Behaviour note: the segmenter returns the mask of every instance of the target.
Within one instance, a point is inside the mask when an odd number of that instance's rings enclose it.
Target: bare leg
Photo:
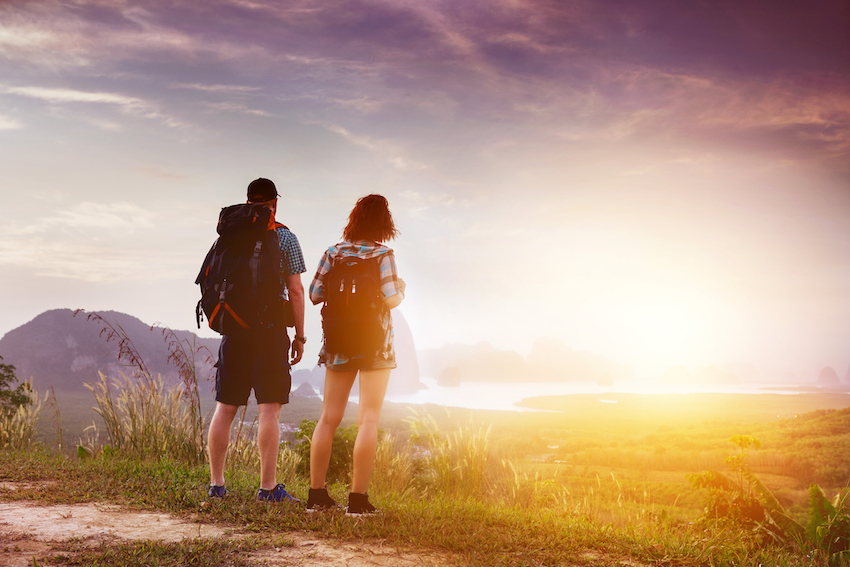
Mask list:
[[[261,465],[260,488],[272,490],[276,485],[276,473],[280,439],[279,421],[282,404],[278,403],[260,403],[258,407],[258,443]]]
[[[360,371],[360,394],[358,414],[358,431],[353,454],[353,475],[351,492],[358,493],[366,493],[374,466],[377,444],[379,419],[388,384],[390,369]]]
[[[329,467],[334,434],[342,419],[348,399],[350,391],[356,377],[357,371],[335,371],[328,369],[326,372],[322,412],[314,430],[311,442],[310,455],[310,480],[311,488],[320,489],[325,487],[327,471]]]
[[[239,407],[217,402],[216,409],[210,424],[208,435],[208,448],[210,464],[210,484],[222,486],[225,484],[224,473],[225,462],[230,436],[231,425]]]

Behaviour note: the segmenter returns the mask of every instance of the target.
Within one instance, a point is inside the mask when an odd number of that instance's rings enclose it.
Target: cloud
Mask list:
[[[71,14],[57,3],[48,1],[25,6],[11,6],[12,3],[0,4],[0,60],[21,61],[31,68],[46,68],[52,70],[68,67],[79,67],[91,64],[85,54],[93,38],[85,33],[86,23]]]
[[[37,87],[6,87],[3,92],[43,100],[52,103],[70,103],[75,102],[111,104],[133,108],[148,105],[140,99],[112,93],[96,92],[87,92],[68,89],[64,89]]]
[[[131,203],[114,203],[106,204],[87,202],[82,202],[76,204],[68,210],[55,211],[53,215],[42,220],[49,226],[81,230],[119,230],[125,233],[132,233],[140,229],[150,229],[155,226],[154,222],[156,214]]]
[[[139,171],[156,178],[170,180],[186,180],[188,175],[166,171],[156,167],[148,166],[138,168]]]
[[[0,130],[12,130],[21,129],[25,126],[21,122],[11,117],[1,114],[0,115]]]
[[[180,120],[162,113],[155,104],[137,97],[115,93],[35,86],[7,87],[0,86],[0,93],[24,97],[42,101],[58,106],[76,104],[105,105],[116,107],[123,113],[149,119],[157,120],[171,127],[179,127],[184,125]],[[121,126],[112,121],[99,117],[80,117],[105,130],[119,130]]]
[[[185,258],[175,254],[169,254],[167,250],[148,247],[107,244],[101,245],[64,241],[40,237],[17,241],[5,239],[0,240],[0,265],[12,265],[30,269],[34,275],[85,281],[111,283],[124,281],[167,278],[185,274]]]
[[[71,68],[96,75],[106,72],[125,72],[140,62],[173,62],[201,58],[225,61],[274,56],[254,41],[231,40],[211,33],[210,19],[220,20],[218,16],[200,4],[194,9],[188,7],[189,15],[169,2],[148,1],[129,7],[123,3],[83,0],[70,7],[66,2],[49,1],[12,7],[0,3],[0,58],[26,65],[29,70],[42,68],[50,70]]]
[[[176,250],[168,239],[175,235],[165,236],[158,229],[171,220],[132,203],[103,203],[81,202],[65,210],[55,210],[42,217],[25,222],[11,222],[0,227],[0,266],[17,266],[29,269],[36,275],[94,282],[111,282],[180,276],[185,276],[187,260],[197,260],[187,257],[187,252]]]
[[[256,92],[262,90],[256,86],[234,85],[210,84],[192,83],[194,84],[177,84],[172,86],[171,88],[196,90],[214,93],[241,94]]]
[[[384,108],[386,104],[386,101],[379,101],[367,96],[363,96],[355,99],[334,99],[333,102],[344,108],[350,108],[364,114],[374,113]]]
[[[400,169],[424,169],[428,166],[416,162],[402,155],[398,150],[397,145],[387,140],[380,140],[367,136],[354,134],[341,126],[333,124],[323,125],[326,129],[339,135],[356,145],[366,149],[394,167]]]
[[[241,103],[231,102],[220,102],[216,103],[210,102],[203,102],[203,106],[213,111],[219,112],[236,113],[246,114],[267,117],[272,117],[276,115],[263,110],[251,108]]]

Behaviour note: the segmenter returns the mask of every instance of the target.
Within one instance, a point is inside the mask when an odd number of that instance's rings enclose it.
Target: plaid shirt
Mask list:
[[[353,256],[363,259],[370,259],[380,257],[379,267],[381,291],[385,298],[389,298],[401,292],[393,251],[384,245],[366,241],[357,241],[353,242],[343,241],[327,249],[320,260],[317,270],[309,287],[309,298],[314,305],[323,302],[326,296],[324,286],[324,280],[335,259],[341,257]],[[384,343],[378,354],[385,359],[394,357],[392,320],[390,310],[386,308],[384,318],[382,322],[385,332]],[[326,352],[323,345],[319,357],[328,365],[343,364],[349,359],[338,354]]]
[[[276,229],[282,254],[281,273],[283,283],[282,296],[288,299],[288,291],[286,285],[286,278],[291,275],[301,274],[307,271],[299,241],[295,235],[287,228],[283,226],[277,226]]]

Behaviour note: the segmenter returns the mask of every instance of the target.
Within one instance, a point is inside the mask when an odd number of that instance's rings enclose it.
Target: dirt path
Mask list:
[[[210,524],[192,522],[163,513],[131,511],[118,506],[96,503],[43,506],[30,500],[0,502],[0,567],[32,567],[34,557],[43,565],[43,559],[55,553],[50,545],[68,541],[73,538],[94,544],[104,541],[148,539],[174,543],[185,538],[242,537],[237,531]],[[356,567],[391,565],[401,567],[447,565],[447,558],[374,544],[342,542],[321,538],[305,532],[286,532],[285,537],[295,542],[292,546],[262,550],[248,555],[259,565],[277,566],[326,565],[341,565]],[[1,482],[2,487],[13,491],[16,485]]]

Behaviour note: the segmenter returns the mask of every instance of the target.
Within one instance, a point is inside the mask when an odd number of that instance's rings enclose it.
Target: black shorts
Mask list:
[[[290,365],[288,359],[290,343],[285,327],[273,327],[236,335],[224,335],[220,344],[216,376],[216,401],[233,406],[246,405],[252,389],[257,403],[288,403],[291,386]]]

